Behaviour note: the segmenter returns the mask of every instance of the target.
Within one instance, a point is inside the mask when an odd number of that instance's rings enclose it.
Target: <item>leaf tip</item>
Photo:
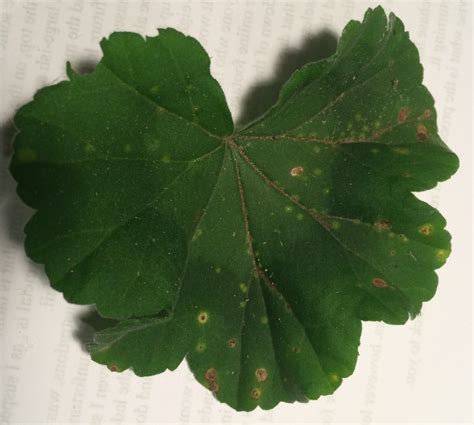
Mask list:
[[[67,61],[66,64],[66,74],[70,81],[72,81],[76,78],[77,74],[75,70],[74,70],[70,61]]]
[[[163,28],[157,28],[158,34],[158,36],[171,37],[182,38],[184,39],[189,38],[193,38],[185,35],[185,34],[178,30],[174,28],[170,27],[165,27]]]

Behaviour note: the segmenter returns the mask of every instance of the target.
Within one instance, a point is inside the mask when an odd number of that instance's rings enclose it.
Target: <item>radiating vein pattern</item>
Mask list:
[[[18,193],[25,203],[37,210],[25,228],[27,255],[44,266],[52,285],[72,303],[95,304],[101,316],[118,320],[116,325],[98,333],[89,348],[93,359],[117,372],[131,368],[140,377],[175,369],[185,357],[197,380],[219,400],[238,410],[270,409],[280,402],[305,401],[333,393],[355,368],[363,319],[399,325],[419,314],[423,303],[434,295],[437,285],[436,269],[445,262],[450,252],[450,237],[441,213],[415,197],[412,192],[430,189],[456,172],[458,160],[438,136],[433,98],[422,84],[422,69],[417,51],[399,19],[380,8],[368,10],[362,22],[352,21],[344,29],[336,55],[299,69],[282,88],[278,102],[267,113],[243,129],[236,131],[222,90],[211,75],[209,57],[197,41],[171,29],[160,30],[158,36],[144,38],[134,33],[115,33],[101,42],[104,56],[92,74],[78,76],[68,64],[68,80],[39,91],[14,117],[18,128],[10,170],[18,183]]]

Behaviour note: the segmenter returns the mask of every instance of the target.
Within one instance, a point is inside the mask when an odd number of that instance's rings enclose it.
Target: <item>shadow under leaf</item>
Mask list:
[[[304,39],[300,47],[292,48],[286,48],[280,53],[278,61],[274,68],[275,72],[272,78],[258,82],[250,88],[244,97],[241,112],[236,121],[236,127],[240,128],[262,115],[276,103],[280,90],[292,74],[297,70],[308,63],[315,62],[328,57],[335,53],[337,46],[337,38],[335,34],[329,30],[325,29],[315,34],[309,35]]]
[[[76,316],[76,326],[73,335],[75,339],[79,342],[83,351],[88,352],[86,348],[87,344],[91,343],[93,340],[94,333],[110,327],[114,326],[119,322],[116,320],[103,318],[93,306],[89,306],[82,312]]]

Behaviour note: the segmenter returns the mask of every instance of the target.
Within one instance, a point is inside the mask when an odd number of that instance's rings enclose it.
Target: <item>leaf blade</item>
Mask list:
[[[98,333],[89,348],[93,359],[119,372],[131,367],[139,377],[175,369],[185,357],[197,380],[220,400],[239,410],[270,409],[280,402],[306,401],[331,393],[355,370],[362,320],[376,320],[398,325],[419,314],[422,304],[435,294],[437,283],[436,269],[446,261],[451,245],[444,218],[435,209],[417,199],[411,192],[428,189],[453,175],[459,162],[437,134],[434,100],[423,84],[418,52],[399,19],[379,7],[366,13],[363,22],[351,21],[345,29],[335,56],[299,69],[283,88],[276,106],[242,130],[235,132],[222,90],[210,74],[208,56],[196,41],[172,29],[161,30],[158,36],[145,39],[134,33],[115,33],[100,43],[105,55],[92,75],[79,76],[68,66],[69,81],[42,90],[14,118],[20,132],[15,141],[15,152],[10,168],[23,201],[38,210],[26,228],[26,251],[33,260],[44,264],[53,287],[61,291],[69,302],[95,303],[102,316],[119,319],[118,325]]]

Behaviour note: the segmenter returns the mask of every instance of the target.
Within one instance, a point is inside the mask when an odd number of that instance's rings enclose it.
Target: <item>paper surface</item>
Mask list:
[[[126,30],[154,36],[158,27],[173,27],[197,38],[211,56],[212,73],[222,86],[235,120],[241,122],[264,110],[276,97],[278,88],[297,66],[333,53],[343,26],[351,19],[361,20],[367,7],[378,4],[355,1],[281,2],[274,1],[250,2],[159,2],[136,1],[92,2],[78,0],[58,2],[2,1],[0,24],[1,61],[0,68],[0,118],[3,152],[0,156],[0,420],[4,423],[191,423],[200,422],[362,424],[471,423],[472,383],[472,273],[471,264],[472,204],[472,98],[472,10],[469,2],[383,1],[385,11],[393,11],[401,18],[418,48],[425,71],[424,82],[435,98],[440,136],[461,159],[461,168],[454,178],[419,196],[439,209],[446,218],[453,238],[453,252],[446,265],[438,271],[440,284],[435,298],[424,305],[421,316],[401,327],[364,322],[358,363],[352,377],[348,378],[334,395],[304,404],[279,404],[274,410],[239,413],[213,399],[212,395],[195,381],[185,362],[175,371],[148,378],[139,378],[129,371],[117,374],[91,361],[82,346],[93,330],[82,321],[90,308],[66,304],[61,294],[50,288],[42,268],[30,262],[24,254],[22,229],[32,212],[17,199],[14,182],[8,172],[8,144],[13,136],[12,118],[17,107],[30,100],[37,89],[65,78],[65,63],[68,59],[76,70],[90,70],[100,57],[99,40],[114,31]]]

